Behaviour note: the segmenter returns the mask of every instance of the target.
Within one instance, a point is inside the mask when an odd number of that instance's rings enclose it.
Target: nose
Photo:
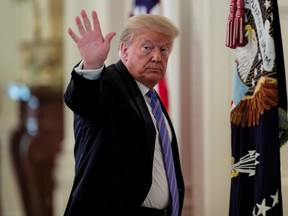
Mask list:
[[[162,58],[161,51],[158,49],[154,49],[152,53],[152,61],[155,62],[160,62]]]

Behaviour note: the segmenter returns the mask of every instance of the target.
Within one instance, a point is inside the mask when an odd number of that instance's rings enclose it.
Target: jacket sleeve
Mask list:
[[[93,80],[89,80],[80,75],[73,70],[71,74],[71,78],[69,83],[64,94],[64,101],[67,106],[75,113],[85,118],[95,118],[95,114],[99,108],[99,103],[101,99],[100,93],[101,91],[101,79]]]

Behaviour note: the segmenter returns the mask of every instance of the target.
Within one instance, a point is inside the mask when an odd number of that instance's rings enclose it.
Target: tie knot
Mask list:
[[[156,96],[155,90],[153,89],[151,90],[149,90],[146,94],[150,99],[154,98],[154,99],[158,98]]]

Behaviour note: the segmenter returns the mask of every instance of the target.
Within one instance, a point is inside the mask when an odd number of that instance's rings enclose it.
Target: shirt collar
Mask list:
[[[141,83],[139,81],[135,80],[143,96],[147,95],[146,94],[150,89]]]

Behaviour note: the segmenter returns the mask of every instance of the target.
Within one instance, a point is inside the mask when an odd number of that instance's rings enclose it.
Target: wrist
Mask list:
[[[83,69],[88,70],[100,69],[101,68],[104,66],[104,63],[99,63],[87,64],[83,59]]]

